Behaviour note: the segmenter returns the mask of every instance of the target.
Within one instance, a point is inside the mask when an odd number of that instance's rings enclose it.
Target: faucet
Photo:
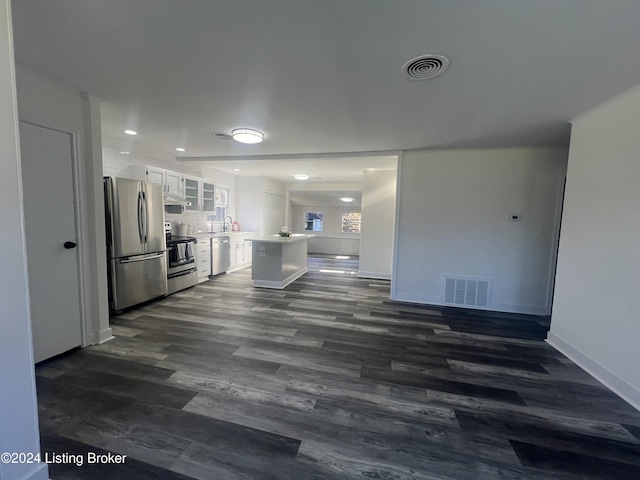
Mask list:
[[[223,220],[223,232],[226,232],[230,230],[231,229],[231,225],[233,221],[231,216],[225,216]],[[227,224],[226,219],[229,218],[229,227],[227,227]]]

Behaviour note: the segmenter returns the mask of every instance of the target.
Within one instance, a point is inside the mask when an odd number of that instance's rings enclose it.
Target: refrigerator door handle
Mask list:
[[[142,217],[142,192],[138,192],[137,206],[137,210],[138,218],[137,218],[139,238],[141,243],[143,243],[144,232],[143,229],[144,229]]]
[[[143,223],[143,242],[146,244],[148,241],[148,226],[149,220],[147,198],[146,194],[143,190],[141,194],[142,196],[142,201],[143,213],[142,217]]]
[[[133,257],[122,259],[119,260],[119,263],[123,264],[144,261],[158,258],[166,256],[164,252],[160,252],[160,253],[149,255],[141,255]]]

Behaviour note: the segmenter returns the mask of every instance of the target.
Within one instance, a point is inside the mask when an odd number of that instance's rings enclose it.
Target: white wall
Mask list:
[[[360,238],[360,252],[359,277],[390,279],[392,270],[393,244],[395,223],[396,171],[365,171],[363,178],[362,207],[362,216]]]
[[[256,232],[259,236],[275,234],[285,223],[285,201],[286,191],[285,184],[271,178],[258,176],[236,176],[236,202],[238,206],[238,220],[243,231]]]
[[[240,224],[243,231],[260,233],[263,229],[263,222],[264,200],[265,178],[258,176],[238,176],[236,179],[236,193],[235,198],[237,206],[236,208],[237,216],[237,220]]]
[[[39,436],[28,296],[26,254],[21,186],[15,80],[9,0],[0,0],[0,143],[3,147],[3,154],[0,163],[0,222],[3,228],[3,245],[11,247],[0,249],[0,344],[0,377],[2,381],[2,393],[0,397],[0,452],[40,452]],[[0,480],[32,479],[43,480],[48,478],[47,464],[14,464],[0,463]]]
[[[427,151],[405,152],[399,163],[397,236],[394,250],[395,260],[392,287],[392,299],[432,304],[443,304],[443,275],[492,278],[493,288],[487,309],[498,311],[543,314],[549,313],[550,297],[556,240],[555,236],[560,194],[566,167],[567,151],[563,149],[519,149]],[[511,223],[508,219],[510,214],[520,214],[521,221]]]
[[[640,284],[640,87],[580,117],[573,122],[552,320],[548,341],[640,410],[640,377],[639,318],[637,302]]]
[[[37,124],[76,133],[78,141],[77,163],[75,167],[78,188],[76,192],[77,203],[79,251],[82,273],[81,309],[85,328],[83,346],[104,342],[112,337],[109,322],[106,264],[105,250],[106,246],[103,203],[100,110],[99,101],[94,97],[73,90],[23,68],[17,67],[17,86],[19,119]]]
[[[265,191],[264,194],[263,226],[261,235],[265,236],[272,235],[280,231],[285,224],[285,196],[280,194]]]
[[[284,226],[288,226],[286,220],[286,187],[284,183],[268,177],[264,177],[264,194],[263,199],[264,203],[263,216],[263,225],[261,235],[266,236],[277,232]]]

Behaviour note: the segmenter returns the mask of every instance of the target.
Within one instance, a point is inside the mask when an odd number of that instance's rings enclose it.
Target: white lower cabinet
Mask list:
[[[211,243],[209,238],[203,238],[198,240],[197,247],[196,246],[197,253],[196,257],[198,272],[198,283],[208,280],[211,273]]]
[[[238,270],[250,266],[252,262],[252,258],[251,241],[247,241],[245,240],[255,238],[255,233],[246,232],[248,233],[235,233],[230,235],[230,245],[231,249],[230,256],[230,264],[229,271]]]

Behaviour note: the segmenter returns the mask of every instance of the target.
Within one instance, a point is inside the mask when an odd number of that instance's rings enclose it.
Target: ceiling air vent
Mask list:
[[[216,139],[225,140],[232,140],[233,138],[230,134],[220,133],[214,133],[212,134]]]
[[[442,55],[428,54],[413,59],[407,62],[402,68],[402,75],[409,80],[425,80],[434,78],[445,72],[449,64],[449,60]]]

